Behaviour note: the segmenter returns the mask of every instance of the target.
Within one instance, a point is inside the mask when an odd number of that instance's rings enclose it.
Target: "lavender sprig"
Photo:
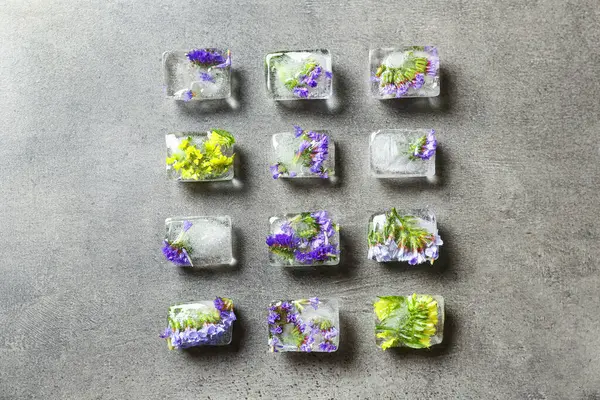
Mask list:
[[[186,235],[188,230],[192,227],[193,223],[187,220],[183,222],[183,228],[175,240],[170,242],[165,238],[163,249],[162,247],[163,254],[167,260],[179,266],[192,266],[192,263],[190,255],[192,251],[191,247],[187,243],[187,239]]]
[[[435,155],[437,147],[437,142],[435,134],[435,130],[432,130],[409,145],[409,159],[414,161],[419,159],[424,160],[429,160]]]
[[[289,75],[284,73],[285,74],[280,75],[283,83],[296,97],[304,99],[310,97],[311,91],[310,89],[317,88],[319,84],[325,80],[331,80],[333,76],[332,71],[325,71],[321,65],[313,59],[309,57],[297,71]]]

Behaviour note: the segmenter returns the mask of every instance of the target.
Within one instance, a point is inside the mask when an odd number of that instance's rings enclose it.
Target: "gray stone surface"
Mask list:
[[[0,120],[0,218],[0,398],[213,398],[459,398],[588,399],[600,397],[599,224],[600,149],[598,144],[600,11],[596,0],[495,1],[425,0],[419,3],[367,1],[136,1],[0,0]],[[238,108],[199,109],[180,107],[162,97],[160,59],[162,51],[201,45],[230,45],[239,83]],[[322,208],[338,214],[345,248],[341,268],[320,272],[298,272],[268,267],[264,236],[272,213]],[[271,299],[329,294],[341,298],[342,340],[340,353],[329,355],[267,355],[264,305]],[[392,206],[411,207],[428,204],[436,209],[444,241],[442,261],[432,268],[385,267],[366,261],[366,224],[370,213]],[[238,135],[243,164],[241,190],[184,185],[166,181],[163,162],[165,132],[222,126]],[[370,45],[438,44],[443,67],[441,102],[428,106],[419,102],[381,103],[370,99],[364,82]],[[416,291],[443,295],[448,305],[447,346],[431,352],[381,352],[375,347],[370,299],[376,295]],[[332,113],[316,105],[295,111],[267,100],[261,58],[270,50],[319,47],[332,49],[338,102]],[[164,219],[175,214],[231,214],[236,229],[239,269],[217,272],[186,272],[167,265],[160,253]],[[382,182],[368,178],[367,152],[369,132],[386,127],[435,127],[440,131],[439,184]],[[209,298],[217,294],[231,296],[238,306],[237,345],[223,352],[170,353],[159,337],[171,302]],[[273,181],[267,171],[269,136],[293,125],[330,129],[338,144],[340,183],[334,187]]]

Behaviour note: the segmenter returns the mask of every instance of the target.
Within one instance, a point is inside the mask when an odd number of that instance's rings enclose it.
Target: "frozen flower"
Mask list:
[[[326,71],[325,74],[326,78],[331,79],[332,79],[333,75],[331,71]]]
[[[222,298],[218,297],[212,302],[217,310],[222,311],[223,311],[225,307],[225,303]]]
[[[424,74],[420,73],[419,73],[415,75],[415,77],[412,82],[412,85],[414,89],[419,89],[423,86],[425,81],[424,78]]]
[[[284,347],[283,346],[283,345],[278,338],[279,337],[274,336],[270,338],[268,343],[270,347],[270,351],[273,352],[277,352]]]
[[[297,313],[288,313],[287,316],[287,322],[290,323],[296,323],[299,317],[299,314]]]
[[[303,130],[300,126],[296,125],[294,125],[295,137],[298,137],[302,135],[304,131]]]
[[[191,221],[185,220],[183,223],[183,232],[186,232],[192,227],[193,223]]]
[[[301,98],[307,98],[309,93],[308,89],[304,87],[295,87],[293,90],[293,94]]]
[[[299,243],[300,239],[296,237],[293,233],[289,233],[281,232],[282,233],[277,233],[273,235],[268,236],[266,240],[266,244],[271,247],[279,247],[292,248],[296,247]]]
[[[332,339],[337,336],[339,332],[338,331],[335,327],[331,327],[323,333],[323,338],[328,341]]]
[[[320,342],[319,348],[322,350],[320,351],[328,352],[332,352],[337,350],[337,347],[332,343],[326,341],[321,343]]]
[[[194,92],[191,90],[186,90],[182,95],[182,100],[187,101],[191,101],[194,96]]]
[[[395,97],[398,98],[403,96],[406,95],[409,89],[409,84],[407,83],[397,84],[397,88]]]
[[[391,83],[386,85],[381,89],[384,95],[395,95],[397,91],[397,88],[395,84],[391,84]]]
[[[319,301],[320,300],[316,297],[312,298],[310,298],[309,301],[310,305],[316,310],[318,309]]]
[[[273,323],[274,325],[276,321],[280,320],[280,316],[278,313],[274,312],[270,312],[267,319],[268,323],[272,325]]]
[[[227,56],[224,62],[221,63],[215,66],[215,68],[225,68],[230,66],[231,64],[231,52],[229,49],[227,52]]]
[[[270,170],[273,177],[275,179],[279,178],[280,175],[281,177],[280,164],[278,163],[271,166],[270,165]]]
[[[285,301],[281,304],[280,308],[284,311],[287,312],[291,311],[293,306],[292,305],[290,302]]]
[[[203,72],[199,73],[199,79],[203,81],[214,82],[214,79],[212,75],[206,72]]]
[[[221,311],[220,315],[221,321],[224,326],[228,327],[237,319],[233,311]]]
[[[201,65],[205,65],[220,64],[226,61],[221,54],[217,50],[207,49],[194,49],[186,54],[189,61],[194,64]]]
[[[428,61],[426,71],[428,75],[432,76],[436,76],[438,72],[439,66],[439,58],[435,57],[431,57]]]
[[[181,247],[177,247],[172,245],[166,240],[164,240],[164,245],[162,249],[164,255],[166,259],[175,264],[181,266],[192,266],[188,253],[185,248]]]
[[[165,339],[171,336],[172,330],[170,327],[167,327],[164,332],[159,335],[159,337]]]
[[[284,331],[283,330],[281,326],[276,326],[273,328],[271,328],[270,332],[275,335],[276,334],[280,334]]]
[[[305,343],[300,346],[300,350],[303,352],[311,352],[312,348],[311,345]]]

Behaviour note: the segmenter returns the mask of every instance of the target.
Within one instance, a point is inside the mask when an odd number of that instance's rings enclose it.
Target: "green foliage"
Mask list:
[[[216,129],[211,131],[207,140],[198,147],[192,143],[193,138],[189,137],[181,141],[178,148],[179,151],[166,159],[166,163],[179,173],[182,179],[187,180],[200,180],[220,177],[228,172],[232,166],[234,161],[234,155],[230,156],[225,156],[221,150],[230,148],[235,142],[234,138],[229,132],[222,130]]]
[[[418,73],[425,73],[427,68],[427,57],[415,57],[413,51],[408,51],[403,64],[399,67],[391,67],[381,64],[377,69],[375,76],[380,78],[380,86],[385,86],[392,83],[399,85],[403,83],[412,81]],[[412,50],[422,51],[424,49],[416,46]]]
[[[220,320],[220,314],[215,308],[209,312],[205,312],[197,310],[182,310],[181,308],[173,307],[169,313],[168,322],[170,328],[178,330],[184,330],[189,327],[199,329],[207,323],[218,323]]]
[[[293,249],[287,247],[273,246],[269,246],[269,251],[278,256],[284,259],[289,261],[293,261],[295,258]]]
[[[432,239],[431,234],[425,229],[418,226],[416,218],[412,216],[400,216],[394,207],[386,215],[386,220],[382,229],[375,229],[374,224],[370,222],[368,240],[369,245],[383,244],[388,239],[393,239],[399,247],[403,247],[412,250],[416,250],[424,248]]]
[[[304,212],[290,220],[292,227],[296,233],[299,237],[307,239],[311,239],[319,233],[319,226],[317,222],[310,214],[312,213]]]
[[[380,297],[374,306],[378,321],[376,325],[376,337],[383,340],[379,345],[383,350],[401,345],[417,349],[430,347],[431,343],[430,338],[436,334],[438,320],[437,301],[430,296],[413,294],[412,296],[398,296]]]

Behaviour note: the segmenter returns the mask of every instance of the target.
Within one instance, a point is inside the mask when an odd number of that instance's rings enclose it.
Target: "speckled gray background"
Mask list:
[[[132,1],[0,0],[0,238],[0,398],[141,399],[334,398],[338,399],[449,398],[594,399],[600,398],[599,284],[599,144],[599,3],[593,0],[469,1],[456,0],[392,1]],[[275,212],[325,208],[336,214],[342,226],[343,261],[339,268],[304,273],[267,267],[264,240],[268,217]],[[385,267],[365,260],[366,223],[371,212],[392,206],[410,207],[430,204],[437,211],[444,244],[442,260],[432,268]],[[231,46],[239,86],[237,107],[183,108],[162,97],[161,52],[204,45]],[[267,354],[264,305],[272,298],[333,295],[342,299],[342,340],[340,352],[331,355]],[[438,44],[443,65],[442,97],[433,105],[420,102],[381,103],[370,99],[363,80],[370,45]],[[374,345],[370,299],[377,294],[395,294],[413,291],[444,295],[449,316],[446,345],[431,352],[380,352]],[[222,126],[240,139],[242,189],[191,186],[165,181],[163,134],[175,130],[203,129]],[[318,47],[332,50],[338,97],[332,112],[315,105],[293,110],[266,100],[261,59],[269,50]],[[235,223],[239,269],[188,272],[166,265],[160,251],[164,218],[174,215],[228,213]],[[366,159],[369,132],[384,127],[435,127],[440,131],[439,184],[383,182],[368,177]],[[335,187],[273,181],[266,168],[270,133],[288,130],[292,124],[330,129],[338,142],[340,183]],[[176,301],[211,298],[218,294],[233,297],[239,310],[235,345],[221,351],[171,353],[157,336],[164,327],[167,306]]]

